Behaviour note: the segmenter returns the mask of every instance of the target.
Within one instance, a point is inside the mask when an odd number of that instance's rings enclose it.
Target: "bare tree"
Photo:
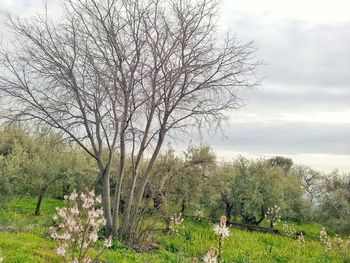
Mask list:
[[[229,112],[241,106],[237,91],[255,86],[252,76],[257,63],[253,55],[254,51],[250,43],[242,44],[228,33],[221,38],[217,26],[219,4],[217,0],[179,1],[148,0],[144,1],[120,0],[65,0],[64,17],[58,22],[50,22],[47,16],[37,16],[30,20],[10,19],[10,26],[16,34],[15,48],[1,51],[0,92],[4,99],[3,107],[7,116],[24,121],[37,121],[62,131],[95,158],[103,179],[103,203],[107,225],[107,233],[113,232],[128,240],[134,239],[143,196],[152,170],[166,137],[180,131],[219,128]],[[116,150],[120,155],[112,209],[110,196],[110,165]],[[124,213],[120,213],[121,193],[127,195]],[[122,189],[125,176],[130,176],[130,185]],[[132,160],[130,169],[125,169],[127,156]],[[107,160],[101,155],[105,151],[109,152]],[[141,171],[140,164],[145,164],[146,168]]]
[[[147,120],[144,128],[137,129],[143,131],[142,141],[155,139],[155,145],[146,169],[142,174],[134,173],[136,178],[131,185],[125,213],[123,217],[124,226],[121,231],[125,233],[133,233],[138,212],[150,173],[164,141],[165,136],[175,130],[181,130],[191,128],[200,129],[220,125],[225,118],[225,113],[240,106],[240,102],[237,96],[237,89],[251,87],[254,83],[249,82],[249,77],[253,72],[256,63],[251,60],[253,50],[250,44],[242,45],[228,34],[221,42],[216,36],[217,1],[176,1],[165,5],[155,2],[151,15],[143,18],[147,34],[146,45],[150,51],[149,59],[144,63],[152,70],[152,74],[148,74],[144,80],[150,78],[148,82],[154,85],[151,103],[147,104],[148,110],[140,113],[146,115],[144,119]],[[134,128],[138,120],[131,119]],[[142,146],[137,154],[142,154]],[[137,193],[135,198],[129,198],[134,196],[133,192]],[[140,182],[136,187],[135,181]]]
[[[67,9],[62,23],[51,23],[46,15],[39,15],[29,20],[20,20],[9,16],[9,25],[16,37],[13,48],[9,50],[1,49],[1,65],[2,73],[0,77],[1,95],[3,102],[3,112],[2,117],[23,121],[35,122],[59,130],[82,147],[89,154],[95,159],[103,180],[103,202],[107,227],[107,235],[112,229],[112,220],[110,198],[110,167],[117,139],[119,120],[116,96],[109,91],[110,81],[105,75],[110,74],[103,64],[98,63],[100,59],[96,54],[96,49],[91,46],[93,41],[82,28],[82,22]],[[106,149],[108,153],[107,161],[103,159],[103,153]]]

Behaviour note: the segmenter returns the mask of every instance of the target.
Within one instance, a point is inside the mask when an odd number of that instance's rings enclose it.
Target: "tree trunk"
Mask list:
[[[122,184],[124,175],[126,155],[126,140],[125,135],[128,123],[127,119],[128,111],[128,99],[126,99],[124,111],[123,116],[123,120],[121,125],[120,142],[120,152],[119,167],[118,171],[116,175],[116,186],[114,196],[114,203],[112,228],[113,236],[117,237],[117,236],[119,229],[119,222],[120,206],[121,196]]]
[[[186,205],[186,200],[185,196],[182,200],[181,205],[181,214],[184,214],[185,213]]]
[[[130,214],[132,208],[132,204],[134,197],[135,187],[136,189],[137,174],[134,174],[129,191],[127,198],[125,211],[124,212],[123,216],[123,220],[121,228],[119,232],[121,237],[123,238],[124,237],[127,230],[129,224],[129,220]]]
[[[129,192],[126,201],[126,205],[122,220],[123,220],[121,228],[119,232],[120,236],[124,238],[126,230],[128,229],[130,220],[129,219],[132,207],[133,200],[134,198],[138,175],[138,169],[141,162],[147,141],[148,136],[150,128],[152,123],[152,119],[156,108],[152,108],[152,109],[147,120],[147,122],[144,135],[136,158],[135,166],[133,167],[132,180],[129,190]],[[154,96],[153,99],[154,101]]]
[[[265,216],[265,213],[263,205],[261,208],[261,212],[260,219],[256,221],[256,225],[258,225],[264,220]]]
[[[105,236],[108,237],[112,234],[112,216],[111,211],[110,190],[110,176],[109,165],[107,165],[104,169],[101,167],[101,163],[99,164],[101,173],[103,178],[103,190],[102,203],[104,215],[104,217],[106,221],[105,232]]]
[[[171,234],[173,230],[172,228],[172,224],[171,220],[172,221],[170,216],[166,216],[165,219],[165,227],[164,232],[167,234]]]
[[[44,194],[46,190],[46,187],[43,187],[40,191],[37,202],[35,210],[35,213],[33,213],[37,216],[41,214],[40,213],[41,205]]]
[[[56,177],[47,182],[41,189],[39,193],[39,197],[38,198],[36,207],[35,212],[35,213],[33,214],[38,215],[40,214],[40,210],[43,197],[46,190],[49,186],[52,182],[53,183],[60,178],[62,177],[60,175]]]
[[[160,132],[157,144],[150,160],[148,164],[147,168],[142,177],[141,180],[137,193],[135,202],[130,215],[130,222],[127,233],[131,234],[135,231],[136,223],[139,211],[144,193],[149,177],[159,153],[164,140],[165,132],[164,130],[160,131]]]
[[[225,202],[225,213],[227,218],[227,222],[230,222],[231,220],[231,215],[233,207],[233,204],[231,204],[227,202]]]

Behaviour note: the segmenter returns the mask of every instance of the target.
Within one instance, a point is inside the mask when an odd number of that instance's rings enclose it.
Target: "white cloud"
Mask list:
[[[276,20],[291,19],[309,21],[316,23],[337,23],[346,21],[350,21],[349,12],[350,4],[348,0],[289,0],[291,1],[283,0],[224,0],[224,7],[225,13],[231,13],[233,17],[236,12],[241,12],[258,16],[265,16],[272,20]]]
[[[15,5],[15,0],[0,0],[0,9],[6,9],[14,5]]]

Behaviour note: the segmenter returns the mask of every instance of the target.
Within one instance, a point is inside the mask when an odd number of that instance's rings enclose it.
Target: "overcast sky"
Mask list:
[[[264,0],[240,0],[234,1],[224,0],[223,25],[228,26],[244,41],[253,40],[258,50],[256,55],[264,61],[264,65],[259,68],[259,75],[263,80],[261,88],[245,94],[248,105],[232,115],[230,126],[226,131],[231,140],[223,140],[216,138],[213,143],[216,148],[220,148],[219,155],[225,158],[232,151],[252,156],[289,155],[295,162],[306,164],[318,169],[329,171],[336,167],[344,171],[350,171],[350,30],[349,1],[341,0],[303,0]]]
[[[243,94],[247,106],[232,114],[229,126],[225,129],[226,139],[219,135],[209,139],[209,143],[214,147],[219,158],[227,160],[239,154],[249,157],[281,155],[290,156],[297,163],[309,165],[313,168],[328,171],[337,167],[343,171],[350,171],[350,18],[349,14],[350,4],[348,0],[223,0],[221,27],[231,29],[243,41],[253,40],[257,49],[257,57],[263,60],[264,64],[258,68],[259,78],[263,79],[262,87]],[[42,9],[42,0],[0,0],[0,10],[28,15]],[[50,15],[57,15],[57,0],[48,0],[49,11]],[[0,23],[0,34],[2,38],[9,37]]]

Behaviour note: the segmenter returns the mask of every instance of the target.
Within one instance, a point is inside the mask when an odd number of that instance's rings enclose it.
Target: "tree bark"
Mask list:
[[[227,218],[227,222],[230,222],[231,221],[231,217],[233,206],[234,208],[233,204],[231,204],[227,202],[225,202],[225,213]]]
[[[103,186],[102,203],[104,215],[104,217],[106,221],[105,232],[105,236],[108,237],[112,234],[112,215],[111,211],[110,190],[110,164],[111,160],[109,160],[109,161],[105,167],[103,167],[102,162],[98,160],[97,162],[100,170],[101,176],[103,179]]]
[[[42,200],[45,193],[45,192],[50,184],[54,182],[60,178],[60,176],[58,176],[54,178],[47,182],[40,190],[34,214],[37,216],[38,215],[40,215],[40,212]]]
[[[141,180],[137,193],[136,199],[130,215],[130,221],[128,229],[129,230],[124,232],[132,235],[135,230],[136,224],[136,223],[140,206],[141,206],[142,200],[147,183],[155,162],[158,156],[165,137],[165,127],[163,127],[159,134],[159,136],[157,144],[150,160],[148,164],[147,168],[142,177]]]
[[[123,123],[121,128],[120,141],[120,152],[119,167],[116,180],[116,185],[114,199],[114,203],[112,228],[113,236],[117,237],[118,232],[119,228],[119,219],[120,209],[121,193],[125,167],[126,153],[126,149],[125,134],[127,126],[127,109],[125,109],[123,120]]]
[[[33,213],[37,216],[41,214],[40,213],[41,205],[44,194],[46,190],[46,187],[45,187],[40,190],[36,206],[35,211],[35,213]]]

